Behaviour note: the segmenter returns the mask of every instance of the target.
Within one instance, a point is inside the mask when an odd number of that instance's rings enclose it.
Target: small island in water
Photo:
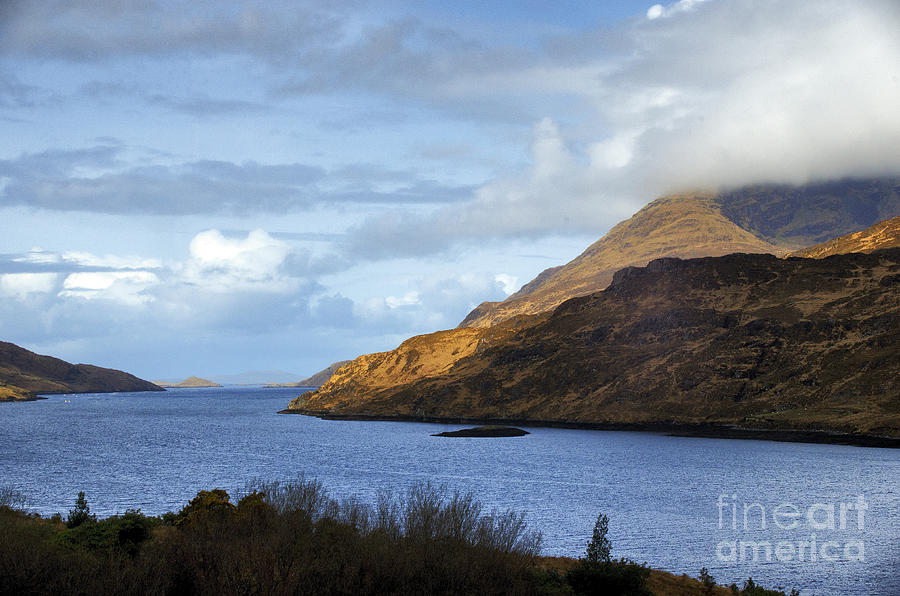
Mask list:
[[[169,388],[200,388],[221,387],[223,386],[212,381],[194,376],[192,376],[178,383],[167,383],[163,381],[158,381],[154,383],[160,387]]]
[[[450,437],[515,437],[530,434],[528,431],[513,427],[494,425],[485,426],[449,431],[434,434],[431,436]]]

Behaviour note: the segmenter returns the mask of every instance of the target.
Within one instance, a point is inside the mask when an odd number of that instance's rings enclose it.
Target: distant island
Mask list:
[[[73,364],[50,356],[40,355],[9,342],[0,342],[0,401],[30,401],[41,399],[40,394],[93,393],[150,391],[163,391],[161,387],[125,372],[86,364]]]
[[[191,376],[186,379],[178,383],[168,383],[161,381],[154,382],[160,387],[169,388],[202,388],[221,387],[223,386],[212,381],[194,376]]]
[[[441,437],[465,437],[482,438],[505,437],[516,437],[531,434],[527,431],[514,427],[495,425],[487,425],[478,427],[449,431],[433,434],[430,436]]]

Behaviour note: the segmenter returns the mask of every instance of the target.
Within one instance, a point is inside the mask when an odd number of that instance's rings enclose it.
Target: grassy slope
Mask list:
[[[4,384],[0,384],[0,401],[29,401],[37,399],[34,394],[18,387]]]

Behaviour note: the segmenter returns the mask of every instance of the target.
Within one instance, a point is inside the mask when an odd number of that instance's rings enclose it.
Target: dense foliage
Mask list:
[[[541,535],[527,529],[522,515],[514,512],[486,512],[473,497],[419,484],[400,496],[381,495],[374,506],[330,497],[319,482],[300,479],[292,482],[253,483],[244,490],[235,504],[223,489],[201,491],[179,511],[153,518],[133,509],[101,520],[91,513],[85,494],[80,493],[66,520],[57,514],[48,519],[23,510],[24,496],[10,489],[0,489],[0,594],[418,594],[572,594],[649,595],[650,568],[625,560],[610,560],[606,516],[599,516],[584,560],[563,559],[562,569],[538,557]],[[749,582],[745,594],[773,594]]]

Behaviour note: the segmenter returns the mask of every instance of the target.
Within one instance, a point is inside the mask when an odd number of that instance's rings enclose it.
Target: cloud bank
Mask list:
[[[496,178],[477,190],[473,201],[421,217],[399,214],[378,215],[356,230],[360,251],[373,244],[395,253],[420,248],[438,250],[459,239],[542,235],[603,230],[663,193],[700,189],[715,189],[763,182],[802,183],[813,180],[900,174],[900,35],[900,4],[890,1],[845,2],[830,0],[807,3],[766,0],[684,1],[652,7],[645,18],[630,22],[626,28],[579,40],[596,47],[595,59],[584,58],[589,49],[579,48],[579,63],[569,68],[561,59],[550,79],[519,77],[528,88],[568,80],[561,90],[592,106],[589,120],[573,125],[547,118],[535,124],[529,169]],[[501,81],[517,79],[507,71]],[[600,133],[586,137],[584,128]]]

